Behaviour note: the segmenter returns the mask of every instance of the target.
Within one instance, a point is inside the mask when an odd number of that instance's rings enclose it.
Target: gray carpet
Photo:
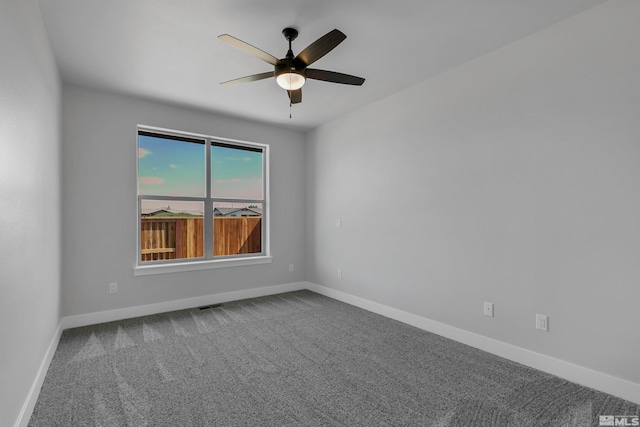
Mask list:
[[[79,328],[65,330],[52,361],[29,425],[34,426],[400,426],[598,426],[600,415],[640,415],[640,406],[584,387],[308,291],[301,291],[229,303],[204,310],[196,308]]]

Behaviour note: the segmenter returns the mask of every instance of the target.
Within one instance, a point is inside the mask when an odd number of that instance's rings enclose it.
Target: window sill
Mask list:
[[[258,256],[254,257],[228,259],[185,262],[170,264],[140,265],[134,267],[134,276],[139,276],[160,274],[210,269],[227,267],[231,267],[252,265],[267,264],[272,262],[272,256]]]

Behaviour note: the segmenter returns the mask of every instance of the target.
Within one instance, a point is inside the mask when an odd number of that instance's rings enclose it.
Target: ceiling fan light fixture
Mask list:
[[[306,80],[305,76],[303,74],[293,71],[285,72],[280,74],[275,78],[279,86],[286,90],[290,91],[299,89],[305,84]]]

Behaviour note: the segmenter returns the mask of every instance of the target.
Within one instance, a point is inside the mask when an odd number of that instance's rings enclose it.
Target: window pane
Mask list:
[[[214,256],[223,256],[243,254],[262,253],[262,204],[257,203],[253,204],[231,203],[214,203],[214,236],[213,240],[214,252]]]
[[[205,197],[205,146],[204,141],[181,140],[140,133],[138,137],[138,195],[150,195],[200,197]]]
[[[211,150],[211,179],[212,197],[218,198],[259,200],[263,198],[263,152],[258,149],[232,147],[222,144],[213,143]]]
[[[187,258],[199,258],[204,256],[203,202],[154,200],[142,200],[140,224],[141,236],[141,261],[150,261]]]

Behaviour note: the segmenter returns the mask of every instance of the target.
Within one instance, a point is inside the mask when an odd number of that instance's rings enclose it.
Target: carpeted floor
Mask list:
[[[593,390],[308,291],[302,291],[235,302],[204,310],[197,308],[66,330],[53,358],[29,425],[34,426],[392,426],[599,426],[599,415],[640,415],[640,406]]]

